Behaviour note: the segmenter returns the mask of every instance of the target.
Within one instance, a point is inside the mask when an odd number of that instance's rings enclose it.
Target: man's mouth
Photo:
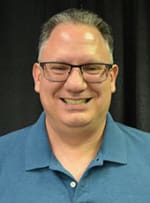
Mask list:
[[[91,98],[75,99],[65,99],[63,98],[61,99],[64,103],[74,105],[85,104],[89,102]]]

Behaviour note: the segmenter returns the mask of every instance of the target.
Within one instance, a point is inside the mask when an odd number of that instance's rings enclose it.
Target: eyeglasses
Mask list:
[[[74,65],[66,63],[60,62],[39,62],[39,65],[43,68],[44,72],[44,77],[48,80],[54,82],[65,82],[69,76],[73,68],[79,68],[83,78],[86,82],[95,83],[102,82],[106,80],[108,76],[109,71],[112,67],[113,64],[97,63],[90,63],[86,64]]]

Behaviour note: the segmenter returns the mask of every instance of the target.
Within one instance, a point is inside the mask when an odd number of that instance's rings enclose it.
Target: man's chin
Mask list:
[[[78,128],[85,127],[89,125],[91,121],[87,119],[77,118],[72,119],[74,118],[67,120],[66,120],[63,122],[65,125],[71,128]]]

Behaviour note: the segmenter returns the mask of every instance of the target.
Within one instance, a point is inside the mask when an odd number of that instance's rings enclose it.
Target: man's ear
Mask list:
[[[116,82],[119,71],[119,68],[117,64],[113,64],[113,65],[110,71],[110,75],[111,85],[111,90],[113,94],[116,90]]]
[[[42,69],[38,63],[34,63],[32,73],[34,81],[34,89],[38,94],[40,91],[40,87],[42,72],[43,70]]]

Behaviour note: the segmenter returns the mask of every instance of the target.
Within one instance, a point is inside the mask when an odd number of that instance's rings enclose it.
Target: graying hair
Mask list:
[[[83,24],[93,26],[97,28],[107,43],[110,50],[111,54],[113,53],[113,38],[111,30],[111,27],[100,17],[96,14],[92,12],[87,10],[79,9],[71,8],[73,9],[68,9],[53,16],[47,20],[48,21],[44,23],[42,28],[40,37],[39,42],[38,49],[39,47],[39,54],[43,45],[48,39],[50,35],[53,30],[58,24],[65,23],[69,22],[77,24]]]

